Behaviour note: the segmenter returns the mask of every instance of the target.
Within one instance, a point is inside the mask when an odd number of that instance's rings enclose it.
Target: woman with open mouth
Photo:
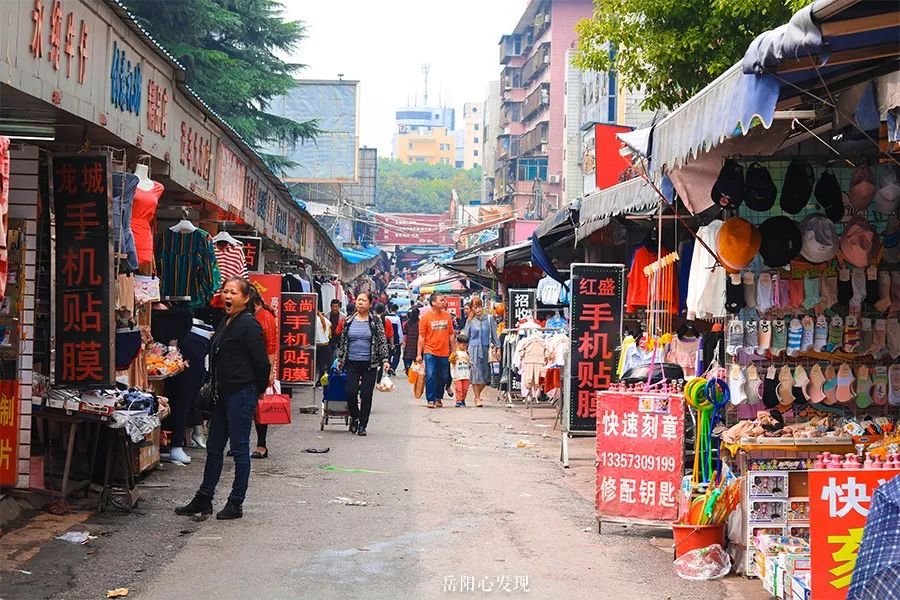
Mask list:
[[[215,516],[221,520],[242,518],[242,505],[246,495],[251,467],[249,446],[251,429],[258,399],[269,383],[271,366],[264,341],[262,329],[250,305],[250,282],[242,277],[231,277],[225,281],[221,294],[226,316],[220,323],[210,343],[210,371],[215,401],[209,421],[209,436],[207,442],[207,456],[202,483],[193,500],[185,506],[176,508],[175,513],[182,515],[208,515],[212,513],[212,499],[222,471],[225,446],[229,440],[235,463],[234,483],[225,508]]]

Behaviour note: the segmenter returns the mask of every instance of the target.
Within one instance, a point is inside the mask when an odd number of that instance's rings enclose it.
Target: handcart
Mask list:
[[[320,430],[324,430],[325,426],[329,423],[329,419],[336,419],[343,418],[344,425],[349,427],[350,416],[346,394],[346,384],[347,378],[346,373],[338,369],[335,363],[328,373],[328,382],[324,389],[320,414],[321,418],[320,425]]]

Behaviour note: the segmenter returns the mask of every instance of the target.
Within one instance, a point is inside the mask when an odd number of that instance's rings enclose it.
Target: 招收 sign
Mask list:
[[[508,294],[509,298],[507,311],[508,317],[508,326],[512,328],[516,327],[518,323],[524,319],[536,317],[536,290],[532,289],[510,289]]]
[[[114,386],[115,373],[113,363],[114,331],[113,313],[111,309],[112,253],[110,218],[111,183],[108,155],[54,156],[53,161],[53,191],[56,231],[55,262],[55,346],[55,385],[62,387],[88,388]]]
[[[318,295],[314,293],[282,292],[281,297],[280,324],[279,379],[284,385],[299,384],[313,384],[316,376],[315,361],[315,323]]]
[[[573,264],[571,273],[570,322],[571,354],[568,393],[569,412],[568,417],[569,431],[596,431],[596,392],[607,390],[614,379],[621,341],[624,289],[624,266],[612,264]]]

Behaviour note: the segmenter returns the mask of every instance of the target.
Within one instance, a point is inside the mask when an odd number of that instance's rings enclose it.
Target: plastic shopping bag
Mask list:
[[[423,396],[425,387],[425,369],[423,363],[418,362],[411,366],[410,370],[416,370],[417,374],[413,390],[415,399],[419,399]]]
[[[277,380],[273,386],[267,389],[266,392],[258,402],[256,410],[255,419],[256,423],[262,425],[278,425],[291,423],[291,400],[289,395],[285,394],[281,394],[280,384]]]
[[[382,392],[388,392],[394,390],[394,385],[391,379],[385,374],[381,379],[376,385],[376,389]]]
[[[689,580],[699,581],[720,579],[729,573],[732,565],[730,557],[718,543],[710,546],[693,550],[683,555],[674,561],[675,570],[679,577]]]

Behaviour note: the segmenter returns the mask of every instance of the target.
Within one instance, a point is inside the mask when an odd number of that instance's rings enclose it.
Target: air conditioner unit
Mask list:
[[[550,58],[549,54],[543,57],[543,60],[544,64],[549,64],[550,62]]]
[[[548,182],[551,183],[559,183],[560,181],[560,176],[558,175],[554,174],[548,176]]]

